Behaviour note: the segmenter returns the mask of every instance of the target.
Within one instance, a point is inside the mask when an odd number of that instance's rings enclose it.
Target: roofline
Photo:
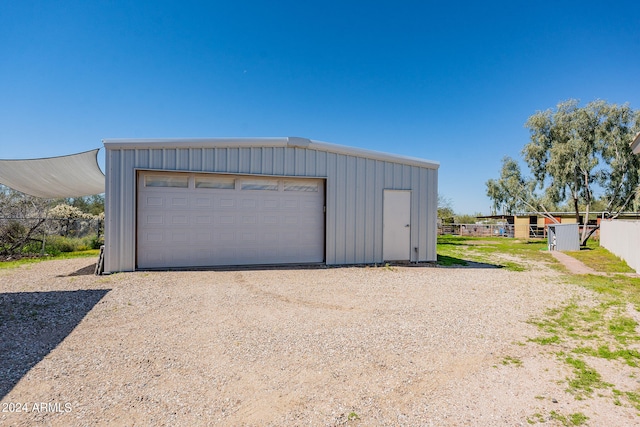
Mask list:
[[[279,137],[233,138],[183,138],[131,139],[103,139],[102,142],[107,150],[130,149],[148,148],[152,149],[181,148],[217,148],[238,147],[242,148],[261,147],[278,147],[303,148],[340,154],[363,157],[378,160],[405,164],[432,169],[439,169],[439,162],[413,157],[393,154],[323,142],[297,137]]]
[[[638,132],[633,140],[630,145],[631,145],[632,152],[636,154],[640,154],[640,132]]]

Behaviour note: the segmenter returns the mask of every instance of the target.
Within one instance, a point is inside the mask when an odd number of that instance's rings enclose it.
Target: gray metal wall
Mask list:
[[[602,220],[600,226],[600,245],[604,247],[611,252],[625,260],[630,267],[636,270],[640,274],[640,221],[634,220]]]
[[[136,170],[156,170],[210,172],[282,176],[326,177],[326,264],[350,264],[382,262],[382,205],[383,189],[412,190],[411,207],[411,261],[436,261],[437,169],[390,161],[377,160],[358,156],[303,148],[283,147],[175,148],[152,148],[110,149],[107,145],[106,158],[106,189],[105,272],[130,271],[135,270]]]
[[[576,251],[580,250],[580,246],[579,225],[576,223],[570,223],[566,224],[548,224],[548,240],[549,246],[552,250],[565,251]],[[555,246],[553,249],[552,247],[555,236]]]

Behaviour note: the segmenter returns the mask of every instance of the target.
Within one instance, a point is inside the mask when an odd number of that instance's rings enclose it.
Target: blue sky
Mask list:
[[[633,1],[488,1],[484,2],[404,1],[147,1],[70,1],[61,2],[0,0],[0,158],[11,159],[57,156],[101,147],[103,138],[300,136],[322,141],[440,161],[439,190],[458,213],[490,212],[490,202],[485,193],[485,181],[498,177],[502,156],[518,157],[529,136],[523,125],[530,115],[573,97],[585,103],[599,99],[640,109],[640,3]]]

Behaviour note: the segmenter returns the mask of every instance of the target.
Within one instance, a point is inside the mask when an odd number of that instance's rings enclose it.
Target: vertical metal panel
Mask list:
[[[136,150],[137,156],[136,160],[136,164],[141,165],[138,167],[144,168],[148,168],[150,164],[150,150],[146,149],[141,149],[143,150]]]
[[[318,152],[314,150],[302,150],[304,155],[305,169],[301,174],[306,174],[310,176],[317,176],[316,170],[317,166],[316,159]]]
[[[191,149],[185,149],[184,148],[175,150],[176,162],[175,169],[180,170],[198,170],[198,168],[194,168],[192,164],[191,166],[190,159]]]
[[[366,226],[368,219],[365,203],[366,191],[365,193],[366,183],[366,159],[362,158],[356,158],[355,173],[356,174],[354,186],[356,194],[355,198],[355,208],[353,211],[353,216],[355,224],[354,255],[354,263],[365,263],[366,235]]]
[[[640,221],[636,220],[602,220],[600,226],[600,244],[614,254],[624,259],[631,268],[635,269],[637,273],[640,273],[640,250],[637,249],[640,247]]]
[[[345,198],[343,204],[345,219],[345,263],[351,264],[356,262],[356,229],[357,225],[356,216],[356,198],[357,194],[356,183],[356,158],[352,156],[345,156],[346,168],[346,180],[344,184],[345,190]]]
[[[327,173],[326,188],[326,243],[326,262],[329,264],[337,264],[336,250],[337,220],[336,216],[337,208],[336,195],[337,181],[337,155],[333,153],[326,153],[326,169]]]
[[[309,150],[298,148],[294,148],[295,161],[294,162],[294,174],[297,176],[304,176],[308,174],[306,166],[306,157],[305,152]]]
[[[420,207],[420,203],[424,196],[422,193],[424,190],[422,183],[419,179],[419,168],[407,167],[408,171],[407,172],[411,174],[409,179],[407,179],[409,185],[412,191],[411,196],[411,216],[412,220],[411,227],[411,244],[410,261],[418,261],[420,254],[420,250],[422,247],[420,240],[424,228],[421,223]]]
[[[177,150],[175,149],[164,149],[163,151],[164,161],[163,168],[169,170],[175,170],[176,168],[176,162]]]
[[[343,155],[337,155],[336,162],[336,174],[335,178],[336,182],[335,190],[335,204],[334,208],[336,212],[335,232],[336,234],[335,238],[336,242],[335,249],[337,263],[342,264],[346,263],[346,221],[347,209],[345,201],[347,188],[346,189],[347,170],[346,157]]]
[[[376,235],[375,224],[376,214],[375,201],[376,197],[375,184],[375,176],[376,160],[366,159],[364,184],[362,188],[365,200],[364,205],[364,212],[365,217],[363,221],[364,223],[364,262],[373,262],[375,259],[375,239]]]
[[[116,189],[118,172],[121,164],[114,157],[119,154],[119,151],[111,150],[107,150],[105,156],[105,170],[106,174],[105,187],[105,239],[104,272],[120,271],[120,263],[117,257],[116,245],[118,241],[118,218],[117,211],[120,204],[118,201],[119,193]]]
[[[285,175],[285,149],[281,147],[275,147],[274,150],[274,154],[273,175]]]
[[[316,162],[315,175],[316,176],[328,176],[327,167],[327,159],[328,153],[324,152],[315,151]]]
[[[262,170],[261,168],[263,174],[273,174],[274,162],[274,147],[263,147],[262,150]]]
[[[386,162],[376,160],[376,165],[374,195],[375,199],[374,234],[374,262],[383,262],[382,243],[382,230],[383,224],[382,220],[383,204],[383,191],[387,186],[387,182],[389,174],[385,174],[386,168]]]
[[[149,159],[150,167],[152,167],[159,168],[162,163],[162,150],[160,149],[151,149],[150,152],[150,161]]]
[[[237,172],[240,173],[246,174],[250,173],[251,163],[251,148],[241,147],[243,148],[238,148],[238,163]]]
[[[295,148],[291,148],[287,147],[288,148],[284,148],[284,175],[295,175]]]
[[[405,189],[403,186],[403,165],[396,163],[390,164],[390,165],[393,171],[393,189]]]
[[[327,264],[374,263],[382,262],[382,197],[384,189],[412,190],[411,215],[411,261],[435,261],[436,251],[437,170],[350,155],[288,147],[216,148],[203,147],[182,149],[113,149],[107,151],[106,213],[107,219],[105,234],[107,238],[105,264],[105,271],[126,271],[135,269],[135,250],[136,168],[276,175],[317,176],[326,177],[326,243],[325,260]]]
[[[263,162],[262,160],[264,157],[264,148],[256,147],[258,148],[251,148],[251,160],[250,173],[254,174],[258,174],[262,173]]]
[[[426,215],[428,223],[426,232],[428,237],[427,244],[427,257],[423,261],[436,261],[437,259],[436,249],[437,245],[437,221],[438,175],[437,170],[426,169],[427,183],[427,188],[428,196],[426,209],[423,214]]]
[[[572,224],[548,224],[548,241],[553,250],[566,251],[576,251],[580,249],[579,226],[576,222]]]

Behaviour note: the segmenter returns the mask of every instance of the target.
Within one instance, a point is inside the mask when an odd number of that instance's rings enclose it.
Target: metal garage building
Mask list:
[[[131,271],[141,269],[233,265],[305,263],[350,264],[377,263],[385,261],[436,261],[437,173],[439,165],[435,162],[290,137],[285,138],[143,139],[103,139],[106,150],[105,272]]]

